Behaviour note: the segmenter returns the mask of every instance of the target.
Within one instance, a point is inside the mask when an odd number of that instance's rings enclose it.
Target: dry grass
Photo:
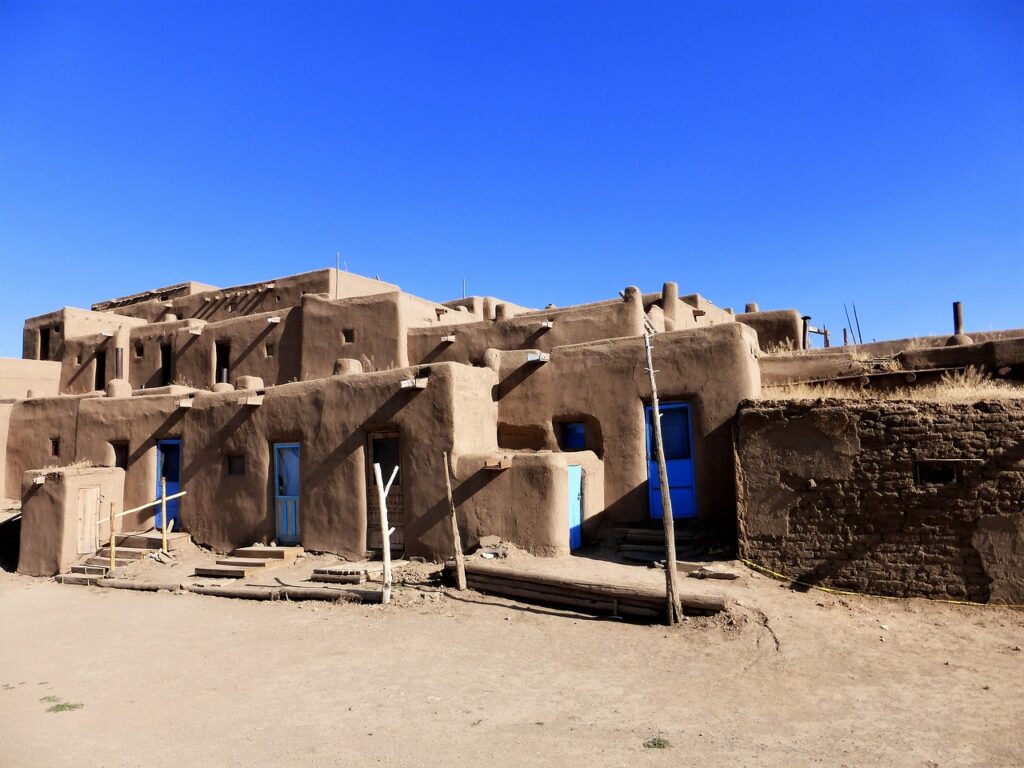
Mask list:
[[[943,374],[941,382],[915,387],[904,387],[887,390],[875,390],[868,388],[848,387],[830,383],[818,384],[796,384],[768,387],[763,388],[762,399],[812,399],[827,398],[858,400],[902,400],[959,403],[971,403],[983,400],[1001,400],[1024,399],[1024,386],[1011,382],[995,380],[972,366],[961,372]]]
[[[50,471],[64,469],[68,469],[87,468],[95,466],[91,460],[86,459],[76,461],[64,464],[50,464],[40,468],[44,471]]]

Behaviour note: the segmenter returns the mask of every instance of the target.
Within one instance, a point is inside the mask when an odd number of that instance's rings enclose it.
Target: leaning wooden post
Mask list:
[[[116,538],[114,526],[115,520],[115,503],[111,502],[110,506],[109,527],[109,543],[108,547],[110,563],[109,570],[114,570],[116,561]]]
[[[465,568],[465,562],[457,520],[455,502],[454,504],[451,479],[452,474],[449,455],[444,451],[445,474],[447,497],[450,509],[450,516],[455,556],[457,586],[458,590],[465,590],[467,586]]]
[[[161,549],[166,555],[167,551],[167,515],[166,492],[166,479],[161,477],[161,511],[160,515],[161,523],[162,544]]]
[[[673,625],[682,619],[682,611],[677,588],[677,567],[674,526],[666,461],[665,462],[660,419],[661,418],[651,350],[650,334],[645,333],[644,338],[647,363],[652,395],[652,419],[653,437],[652,446],[658,466],[658,473],[661,492],[663,526],[666,550],[666,583],[668,623]]]
[[[392,581],[390,542],[390,535],[393,530],[388,527],[386,500],[387,494],[398,472],[398,466],[395,467],[386,487],[383,482],[379,463],[374,463],[374,472],[377,489],[380,517],[382,544],[383,576],[382,604],[387,605],[390,601]]]

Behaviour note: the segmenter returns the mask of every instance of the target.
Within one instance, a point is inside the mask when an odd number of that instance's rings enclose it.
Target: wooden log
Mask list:
[[[392,580],[390,537],[392,531],[388,526],[386,500],[387,494],[398,472],[398,466],[395,467],[386,487],[384,484],[379,463],[374,463],[375,480],[377,488],[382,542],[383,580],[381,596],[381,602],[384,606],[390,603]]]
[[[678,595],[676,553],[674,523],[670,494],[670,489],[661,430],[661,417],[651,347],[650,334],[645,333],[644,337],[648,371],[652,395],[652,419],[653,445],[657,464],[662,503],[662,512],[667,566],[665,570],[667,609],[667,620],[669,625],[677,623],[683,618]]]
[[[444,452],[443,456],[445,469],[445,478],[447,497],[450,509],[450,521],[452,533],[454,551],[457,588],[464,591],[467,587],[466,578],[465,561],[457,519],[456,508],[453,497],[451,478],[452,474],[448,452]]]
[[[100,578],[95,581],[95,585],[103,588],[150,592],[167,591],[176,591],[180,588],[180,584],[160,583],[153,583],[137,582],[115,579]]]
[[[263,600],[312,600],[358,602],[371,603],[380,602],[381,594],[376,590],[349,590],[324,588],[234,587],[214,587],[198,585],[189,585],[188,591],[196,594],[229,598]]]
[[[590,613],[606,613],[614,616],[621,615],[649,618],[660,618],[663,606],[653,607],[608,599],[595,599],[540,589],[530,589],[526,587],[484,579],[474,579],[470,584],[479,591],[496,595],[522,598],[526,600],[576,608]]]
[[[315,573],[310,577],[310,581],[326,583],[351,584],[361,584],[366,582],[367,578],[365,573],[357,574],[341,574]]]

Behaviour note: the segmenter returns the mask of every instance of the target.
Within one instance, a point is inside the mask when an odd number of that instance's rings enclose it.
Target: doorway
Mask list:
[[[78,520],[77,537],[77,555],[95,554],[98,548],[98,536],[97,525],[99,518],[100,490],[99,486],[79,488],[77,502],[77,516]]]
[[[661,417],[661,426],[673,518],[695,518],[697,514],[695,491],[690,404],[684,402],[660,403]],[[652,407],[646,405],[647,451],[649,482],[649,509],[651,518],[660,519],[664,516],[657,461],[654,456],[653,446]]]
[[[276,536],[278,543],[296,544],[300,542],[299,495],[300,489],[300,447],[298,443],[278,443],[273,446],[274,465]]]
[[[170,439],[157,441],[157,482],[155,498],[160,500],[162,489],[161,479],[165,482],[167,497],[180,491],[181,439]],[[166,502],[167,521],[171,524],[169,531],[181,531],[180,514],[180,498]],[[163,530],[164,524],[162,517],[161,505],[155,506],[155,526],[157,530]]]
[[[374,463],[380,463],[382,479],[385,486],[395,468],[399,467],[399,473],[387,496],[388,525],[395,529],[390,538],[390,549],[394,552],[404,552],[404,525],[400,437],[398,431],[383,431],[370,434],[368,439],[367,484],[367,548],[371,550],[383,550],[380,520],[380,510],[374,473]]]

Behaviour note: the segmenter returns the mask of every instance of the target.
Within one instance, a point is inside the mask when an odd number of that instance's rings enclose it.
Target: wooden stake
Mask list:
[[[383,482],[379,463],[374,463],[374,472],[378,496],[382,542],[383,582],[381,603],[385,605],[389,604],[391,595],[392,577],[390,542],[390,536],[394,529],[388,528],[386,500],[387,494],[398,472],[398,466],[395,467],[386,487]]]
[[[167,515],[166,492],[166,479],[161,477],[161,515],[162,551],[167,554]]]
[[[110,536],[108,549],[109,549],[110,562],[109,569],[113,571],[116,561],[116,536],[114,531],[115,515],[115,503],[111,502],[110,508],[109,527]]]
[[[457,520],[455,502],[454,504],[451,479],[452,473],[448,452],[444,452],[445,477],[447,496],[451,514],[450,515],[456,566],[457,588],[463,590],[467,589],[465,567],[465,562]]]
[[[678,598],[677,579],[676,545],[668,476],[663,446],[660,418],[661,418],[652,355],[650,335],[645,333],[644,337],[648,371],[652,393],[652,408],[653,446],[658,467],[659,481],[661,490],[663,527],[666,551],[666,579],[667,615],[670,626],[682,620],[682,609]]]

